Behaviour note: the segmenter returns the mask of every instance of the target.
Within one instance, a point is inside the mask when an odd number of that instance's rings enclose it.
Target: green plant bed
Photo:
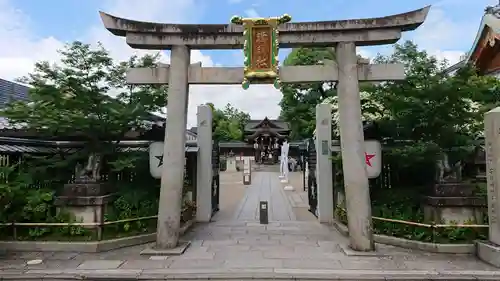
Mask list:
[[[424,242],[451,244],[471,243],[478,239],[482,240],[487,238],[488,228],[479,228],[473,227],[469,228],[463,227],[430,227],[411,224],[411,222],[420,224],[428,225],[424,221],[424,214],[420,204],[420,199],[423,188],[421,187],[408,188],[393,190],[382,190],[372,195],[372,202],[373,230],[374,234],[378,234],[413,240]],[[335,213],[340,222],[347,225],[347,215],[344,209],[336,208]],[[381,218],[402,221],[410,222],[410,223],[387,221],[383,221],[376,218]],[[481,223],[487,224],[486,221]]]
[[[96,235],[94,235],[92,230],[86,230],[79,235],[73,234],[74,235],[69,235],[59,230],[62,228],[59,226],[52,227],[17,227],[16,234],[15,236],[11,227],[0,228],[1,233],[0,240],[5,241],[65,241],[86,242],[95,240]],[[45,233],[42,235],[38,234],[34,236],[33,231],[42,231]]]
[[[374,218],[373,223],[374,233],[414,240],[425,242],[444,243],[469,243],[477,239],[484,239],[487,232],[487,228],[459,228],[455,227],[443,228],[433,228],[422,226],[393,222],[381,221]],[[416,186],[408,188],[399,188],[392,190],[381,190],[377,196],[374,196],[372,203],[372,213],[374,217],[378,217],[412,222],[424,224],[424,213],[421,204],[420,197],[425,191],[425,187]]]
[[[475,240],[483,240],[487,238],[487,228],[462,228],[454,227],[434,228],[419,226],[388,222],[374,220],[373,223],[374,233],[424,242],[440,243],[447,244],[456,244],[471,243]]]
[[[115,201],[108,207],[104,216],[106,224],[102,227],[101,240],[106,240],[133,236],[152,233],[156,232],[157,222],[156,217],[158,209],[158,195],[147,191],[133,188],[124,188],[118,195]],[[0,227],[0,240],[9,241],[73,241],[78,242],[99,240],[98,235],[98,228],[93,228],[75,225],[63,226],[16,226],[15,231],[13,226],[4,226]],[[39,221],[41,223],[79,223],[67,213],[60,212],[54,216],[47,216],[45,220]],[[194,217],[196,205],[188,201],[183,208],[181,218],[181,225],[185,223]],[[45,209],[53,211],[52,197],[48,198],[41,206]],[[139,220],[133,220],[137,218],[144,218]],[[115,221],[121,221],[117,223],[111,223]],[[34,222],[32,221],[20,221],[23,222]]]
[[[53,241],[76,242],[81,242],[98,241],[97,230],[95,229],[90,229],[79,226],[75,226],[63,227],[59,226],[37,227],[16,227],[15,239],[13,229],[11,226],[0,227],[0,240],[5,241]],[[147,234],[155,233],[157,228],[157,223],[156,219],[148,219],[150,220],[134,221],[127,223],[122,223],[104,226],[102,229],[102,235],[101,240],[109,240]],[[32,231],[43,232],[43,235],[34,235]],[[189,221],[181,221],[181,227]]]

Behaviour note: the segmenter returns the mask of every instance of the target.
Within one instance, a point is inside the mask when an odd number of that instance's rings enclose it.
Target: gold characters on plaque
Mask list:
[[[243,25],[244,29],[244,36],[245,40],[243,49],[244,55],[244,78],[242,84],[243,89],[248,89],[252,81],[274,79],[273,85],[278,89],[281,87],[280,83],[278,69],[279,60],[278,59],[279,44],[278,31],[278,26],[291,20],[290,16],[286,14],[280,17],[268,18],[243,18],[235,16],[230,20],[234,24]]]

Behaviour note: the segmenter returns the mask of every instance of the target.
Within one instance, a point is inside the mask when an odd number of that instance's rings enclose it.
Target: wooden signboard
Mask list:
[[[279,49],[278,36],[278,25],[291,21],[291,16],[285,14],[281,17],[269,18],[245,18],[234,16],[231,20],[232,23],[244,26],[244,35],[245,39],[244,48],[244,79],[241,86],[245,89],[248,89],[251,82],[265,81],[270,79],[274,79],[274,87],[280,89],[280,83],[278,75],[278,53]]]

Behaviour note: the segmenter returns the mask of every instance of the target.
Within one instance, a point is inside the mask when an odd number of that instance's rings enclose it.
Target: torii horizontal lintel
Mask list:
[[[430,6],[408,12],[384,17],[374,18],[308,22],[285,23],[278,26],[279,34],[279,48],[309,47],[329,47],[341,42],[354,42],[358,46],[365,46],[389,44],[397,42],[401,37],[402,32],[413,30],[422,24],[426,19]],[[235,24],[179,24],[144,22],[131,20],[113,16],[104,12],[100,12],[101,19],[106,29],[115,35],[125,37],[128,45],[136,49],[152,49],[165,50],[177,45],[185,45],[193,49],[235,49],[242,48],[244,43],[243,27]]]
[[[293,33],[316,32],[343,32],[355,30],[382,29],[398,29],[401,31],[410,31],[415,29],[421,25],[425,20],[429,11],[431,6],[428,6],[415,10],[383,17],[326,21],[296,22],[287,23],[279,26],[279,30],[280,34]],[[145,22],[127,19],[114,16],[101,11],[100,16],[105,28],[115,35],[120,36],[126,36],[128,32],[137,33],[163,35],[168,34],[172,34],[192,36],[212,36],[216,35],[225,36],[236,34],[242,34],[243,30],[242,26],[231,24],[183,24],[163,23]]]
[[[279,76],[282,83],[306,83],[311,82],[334,81],[338,81],[338,68],[336,64],[332,63],[328,63],[324,65],[304,66],[282,66],[279,70]],[[190,64],[188,78],[189,84],[225,85],[234,84],[241,84],[243,80],[243,67],[201,67],[201,63]],[[359,81],[372,81],[370,82],[401,80],[405,79],[404,65],[400,64],[358,64],[358,77]],[[169,65],[165,65],[157,68],[133,68],[128,71],[127,76],[127,83],[136,85],[153,84],[168,84],[170,71]],[[271,79],[270,81],[260,81],[260,83],[272,83]],[[259,81],[251,83],[254,84],[259,83]]]

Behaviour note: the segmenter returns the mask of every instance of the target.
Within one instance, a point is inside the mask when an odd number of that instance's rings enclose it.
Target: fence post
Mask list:
[[[97,227],[97,240],[100,241],[102,240],[103,236],[103,228],[104,224],[102,220]]]
[[[434,222],[431,222],[432,235],[431,239],[432,243],[435,243],[436,233],[437,228],[436,227]]]
[[[17,240],[17,228],[15,222],[12,223],[13,231],[13,237],[16,242]]]

